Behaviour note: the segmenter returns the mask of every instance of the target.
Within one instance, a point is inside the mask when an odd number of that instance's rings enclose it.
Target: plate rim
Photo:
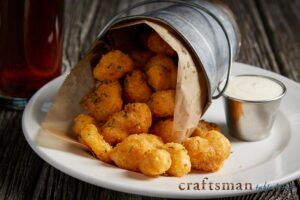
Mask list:
[[[149,188],[150,189],[146,191],[140,188],[129,187],[115,182],[106,182],[102,180],[94,178],[92,179],[83,173],[78,173],[78,172],[66,167],[61,163],[57,162],[57,161],[46,154],[40,146],[36,144],[34,140],[29,137],[30,133],[26,128],[26,117],[33,109],[34,103],[39,97],[41,92],[53,82],[62,81],[67,77],[67,74],[62,74],[62,75],[54,79],[45,85],[35,93],[29,101],[23,113],[22,120],[22,126],[23,134],[26,140],[29,145],[38,156],[43,160],[56,169],[72,177],[85,182],[91,184],[104,188],[111,190],[123,192],[131,194],[135,194],[145,196],[157,197],[168,198],[210,198],[223,197],[230,197],[234,196],[245,195],[265,191],[263,190],[242,190],[240,191],[236,190],[204,191],[198,192],[200,191],[188,192],[179,190],[173,191],[171,195],[169,191],[164,192]],[[296,179],[300,177],[300,168],[294,172],[277,179],[268,182],[269,185],[281,185]],[[285,79],[289,81],[299,87],[300,84],[279,74],[254,66],[242,63],[236,62],[235,61],[235,65],[243,65],[248,67],[252,67],[272,73],[274,75]]]

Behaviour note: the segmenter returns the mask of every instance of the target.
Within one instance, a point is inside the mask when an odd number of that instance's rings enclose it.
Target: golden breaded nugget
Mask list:
[[[183,142],[183,143],[189,154],[191,160],[192,166],[192,168],[204,171],[211,172],[217,171],[219,169],[223,166],[223,160],[216,160],[215,157],[215,153],[216,155],[214,148],[210,145],[209,141],[199,136],[188,138]]]
[[[230,142],[223,134],[218,131],[214,130],[212,130],[208,132],[208,133],[204,138],[208,140],[215,150],[216,152],[217,159],[224,159],[224,160],[228,158],[230,154],[231,150],[231,146]]]
[[[133,62],[129,56],[118,50],[113,50],[102,56],[102,57],[99,62],[96,66],[93,71],[93,74],[96,79],[101,81],[106,80],[117,80],[122,77],[125,73],[131,71],[133,68]]]
[[[111,144],[114,145],[124,140],[129,134],[126,130],[126,116],[125,111],[120,111],[120,112],[113,114],[106,123],[102,126],[102,130],[101,132],[105,140],[106,141]]]
[[[172,142],[176,141],[176,138],[174,134],[173,133],[173,119],[164,119],[166,120],[162,120],[156,123],[154,127],[152,128],[151,133],[156,135],[162,138],[162,139],[165,143]]]
[[[230,143],[227,138],[217,131],[209,131],[205,139],[199,136],[193,137],[186,139],[183,143],[189,154],[193,168],[196,169],[208,172],[213,172],[219,170],[223,165],[225,159],[227,159],[230,154]]]
[[[130,73],[127,74],[125,79],[124,82],[124,91],[125,95],[129,101],[130,102],[147,102],[149,99],[152,93],[152,89],[147,85],[146,77],[144,73],[139,70],[135,70]]]
[[[173,66],[174,68],[178,68],[177,67],[174,62],[173,59],[166,55],[162,54],[156,54],[146,63],[145,70],[149,69],[152,66],[158,65],[167,66]]]
[[[121,87],[118,81],[111,81],[113,82],[107,81],[109,82],[102,82],[98,83],[98,85],[96,89],[85,96],[82,101],[81,104],[89,114],[90,114],[97,119],[95,120],[103,121],[107,120],[113,113],[119,112],[122,108],[123,103],[121,93]]]
[[[152,124],[152,115],[150,110],[147,104],[143,103],[130,103],[125,106],[126,120],[126,131],[130,134],[140,133],[144,132],[148,132],[149,129]]]
[[[102,130],[102,134],[104,138],[109,144],[114,145],[124,140],[129,135],[128,132],[123,129],[116,127],[114,127],[104,126]]]
[[[145,133],[141,133],[143,134],[135,134],[131,135],[126,138],[113,149],[110,155],[110,157],[118,167],[134,171],[139,171],[139,166],[144,157],[146,153],[147,152],[153,149],[163,145],[163,144],[162,140],[158,137],[154,135]]]
[[[145,67],[147,63],[151,58],[154,54],[150,51],[144,50],[137,50],[133,51],[129,54],[133,61],[134,68],[140,69]]]
[[[185,175],[189,173],[191,169],[191,163],[190,158],[187,151],[184,147],[183,145],[176,143],[166,143],[163,148],[170,153],[172,162],[171,166],[167,171],[168,174],[172,176],[180,177]]]
[[[96,124],[96,120],[92,117],[86,114],[80,114],[74,119],[74,123],[72,128],[74,133],[78,136],[79,136],[82,129],[87,125],[92,124]]]
[[[176,54],[176,53],[169,44],[162,39],[159,35],[158,33],[154,32],[153,33],[152,32],[148,38],[147,43],[148,48],[152,51],[156,53],[159,53],[166,54],[170,56],[175,56]]]
[[[96,126],[92,124],[87,124],[80,132],[80,138],[92,151],[97,157],[99,159],[105,162],[109,162],[110,161],[110,157],[109,155],[112,149],[112,147],[103,139],[102,135],[100,135]]]
[[[125,106],[124,110],[111,116],[109,120],[106,122],[102,128],[102,134],[105,140],[111,144],[115,144],[120,142],[125,139],[128,135],[133,134],[139,133],[148,132],[149,129],[152,123],[152,117],[151,112],[147,105],[143,103],[132,103]]]
[[[206,120],[200,120],[196,128],[193,132],[191,136],[196,136],[205,137],[209,131],[214,130],[219,131],[221,130],[219,126],[217,124],[205,121]]]
[[[148,84],[153,87],[156,91],[172,89],[176,89],[177,77],[177,67],[174,63],[172,59],[162,54],[159,54],[150,59],[146,66],[146,73],[148,81]]]
[[[175,103],[175,90],[163,90],[165,91],[160,91],[153,93],[150,99],[147,103],[152,113],[155,117],[171,117],[174,115]]]
[[[158,176],[164,173],[170,168],[171,164],[171,157],[167,150],[161,149],[154,149],[146,153],[145,157],[142,160],[139,166],[140,171],[144,174],[148,176]]]

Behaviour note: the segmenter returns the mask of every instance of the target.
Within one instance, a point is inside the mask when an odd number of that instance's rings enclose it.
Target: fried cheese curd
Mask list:
[[[133,68],[133,62],[131,58],[126,54],[118,50],[113,50],[102,56],[99,62],[96,66],[93,71],[93,74],[96,79],[101,81],[108,80],[117,80],[123,76],[126,73],[132,70]]]
[[[148,152],[147,152],[143,159],[141,161],[139,165],[139,168],[142,173],[148,176],[158,176],[164,174],[171,166],[171,157],[168,151],[167,151],[163,149],[154,149]]]
[[[147,63],[151,58],[154,55],[153,52],[146,50],[135,50],[129,53],[129,54],[133,62],[133,65],[135,69],[141,69],[145,67]]]
[[[126,97],[129,102],[146,102],[149,100],[152,93],[152,89],[147,85],[146,77],[144,73],[142,71],[138,70],[134,70],[126,75],[124,82],[124,93]]]
[[[148,84],[153,87],[156,91],[172,89],[176,89],[177,77],[177,66],[176,66],[171,58],[165,55],[161,54],[157,54],[156,56],[152,57],[149,61],[146,66],[146,73],[148,81]]]
[[[127,122],[126,124],[127,130],[130,134],[140,133],[144,132],[148,132],[148,131],[152,124],[152,115],[150,110],[146,103],[132,103],[126,105],[124,110],[125,110]]]
[[[110,156],[111,160],[119,167],[125,169],[138,172],[141,171],[139,167],[147,152],[158,147],[163,145],[163,144],[162,140],[158,137],[154,135],[145,133],[140,133],[142,134],[135,134],[131,135],[126,138],[120,143],[111,151]]]
[[[174,56],[176,55],[176,53],[169,44],[162,39],[157,32],[152,32],[149,36],[147,41],[147,45],[150,50],[156,53],[167,54],[165,55]]]
[[[102,134],[105,140],[111,144],[116,144],[120,142],[125,139],[128,135],[133,134],[148,132],[149,129],[152,123],[152,115],[150,110],[146,103],[132,103],[126,105],[123,111],[113,114],[107,122],[103,125],[102,130]]]
[[[204,120],[201,120],[198,124],[194,131],[193,130],[192,136],[196,136],[205,137],[209,131],[214,130],[221,132],[219,131],[221,131],[220,127],[216,124],[211,122],[208,122]]]
[[[101,81],[103,82],[99,82],[95,90],[90,92],[82,99],[81,104],[86,111],[93,116],[96,120],[101,121],[106,121],[109,117],[111,115],[114,113],[121,111],[123,103],[121,91],[122,91],[121,86],[118,81]]]
[[[96,120],[92,117],[90,115],[84,114],[80,114],[74,119],[73,128],[72,126],[73,131],[77,137],[78,136],[79,136],[82,129],[87,125],[92,124],[96,124]]]
[[[217,131],[213,130],[207,133],[204,137],[197,136],[186,139],[183,143],[184,146],[187,150],[190,157],[193,169],[195,169],[207,172],[214,172],[220,169],[223,165],[224,161],[228,158],[230,154],[231,146],[229,140],[221,133]]]
[[[158,122],[157,122],[151,130],[151,133],[156,135],[162,138],[162,139],[165,143],[172,142],[176,140],[175,135],[173,133],[173,119],[169,118],[171,119],[165,119]]]
[[[112,146],[106,142],[103,138],[103,137],[98,131],[97,127],[93,124],[87,124],[80,132],[80,140],[82,140],[85,145],[87,145],[96,156],[99,160],[106,162],[110,162],[110,157],[109,155],[112,150]]]
[[[125,111],[120,111],[120,112],[113,114],[109,119],[101,128],[101,133],[106,141],[112,145],[114,145],[120,142],[126,138],[129,134],[126,130],[126,117]]]
[[[174,115],[175,103],[175,90],[162,90],[164,91],[160,91],[153,93],[150,99],[147,103],[152,113],[155,117],[171,117]]]
[[[164,145],[163,148],[164,149],[170,153],[171,157],[171,162],[172,160],[171,167],[167,170],[167,174],[173,176],[180,177],[185,175],[189,173],[191,169],[191,163],[190,158],[187,151],[183,145],[182,144],[174,143],[168,143]]]

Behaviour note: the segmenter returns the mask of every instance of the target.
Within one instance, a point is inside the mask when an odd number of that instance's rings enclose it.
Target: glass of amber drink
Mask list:
[[[63,22],[64,0],[52,0],[48,1],[40,0],[0,0],[0,105],[17,109],[24,108],[28,100],[33,94],[36,91],[47,82],[61,74],[63,37]]]

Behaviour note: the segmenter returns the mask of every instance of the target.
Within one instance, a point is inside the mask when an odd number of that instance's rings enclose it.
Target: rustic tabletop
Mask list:
[[[0,108],[0,199],[156,199],[113,191],[92,185],[73,178],[57,170],[42,160],[34,153],[26,142],[23,134],[21,125],[22,111],[18,111]],[[300,0],[226,0],[225,2],[232,10],[236,17],[242,37],[242,46],[238,57],[238,61],[260,67],[283,75],[293,80],[300,82],[300,11]],[[137,1],[124,0],[120,1],[116,0],[66,0],[65,15],[65,27],[64,58],[63,62],[64,66],[72,67],[85,53],[95,38],[100,27],[118,11],[131,5]],[[290,182],[278,189],[232,198],[235,199],[299,199],[300,191],[300,179]]]

